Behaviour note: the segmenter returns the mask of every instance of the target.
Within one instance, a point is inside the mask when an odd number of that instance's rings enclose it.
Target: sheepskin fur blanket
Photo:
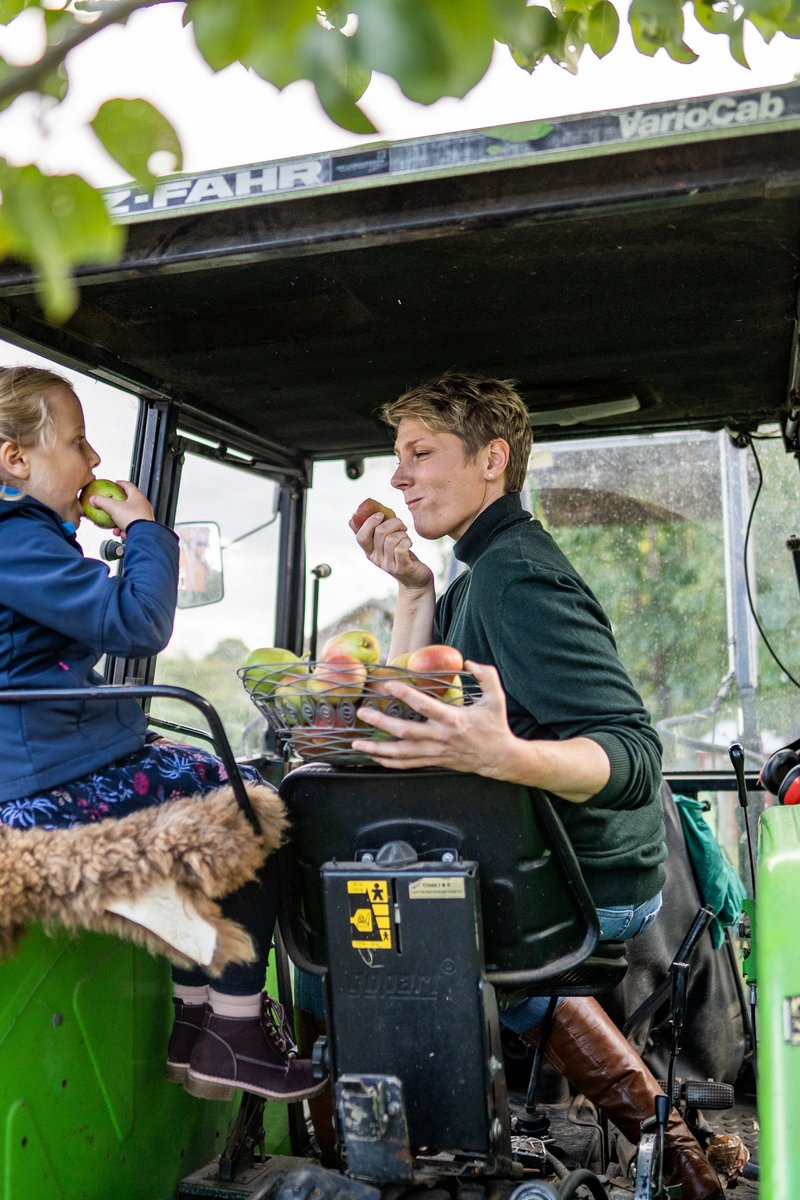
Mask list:
[[[174,881],[178,897],[214,927],[217,941],[212,962],[205,969],[214,977],[229,963],[253,961],[255,954],[251,938],[241,926],[223,917],[216,901],[253,879],[266,857],[280,845],[288,825],[283,804],[275,790],[266,784],[246,783],[246,789],[261,830],[256,835],[228,785],[207,794],[175,800],[122,817],[62,830],[0,828],[0,957],[11,953],[30,922],[40,923],[48,932],[88,930],[113,934],[167,956],[180,967],[194,964],[144,927],[106,910],[116,902],[134,900],[168,880]]]

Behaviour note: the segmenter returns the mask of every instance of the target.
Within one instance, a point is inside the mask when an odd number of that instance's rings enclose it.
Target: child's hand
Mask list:
[[[107,513],[115,523],[114,533],[119,536],[123,534],[129,525],[138,520],[146,520],[151,521],[155,519],[152,507],[146,496],[131,481],[117,480],[118,484],[126,494],[126,499],[122,501],[99,495],[93,496],[91,504]]]

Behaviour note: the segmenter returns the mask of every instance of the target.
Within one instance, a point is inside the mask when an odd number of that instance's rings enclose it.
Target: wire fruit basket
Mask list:
[[[326,762],[335,765],[374,765],[374,760],[367,754],[353,750],[351,744],[355,738],[371,741],[394,740],[392,736],[365,723],[356,716],[360,707],[376,707],[390,716],[412,721],[425,721],[423,716],[385,690],[385,683],[392,681],[405,683],[445,703],[459,705],[471,704],[480,694],[478,685],[468,672],[410,672],[402,668],[376,664],[367,668],[366,673],[355,671],[352,677],[329,681],[334,668],[328,663],[310,661],[288,668],[281,673],[274,665],[242,667],[237,673],[249,697],[277,735],[285,750],[305,761]]]

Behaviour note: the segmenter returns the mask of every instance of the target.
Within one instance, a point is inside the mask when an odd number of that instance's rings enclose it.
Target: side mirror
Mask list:
[[[180,546],[178,593],[177,605],[179,609],[197,607],[218,602],[223,599],[224,589],[221,538],[219,526],[214,522],[177,523],[175,529]]]

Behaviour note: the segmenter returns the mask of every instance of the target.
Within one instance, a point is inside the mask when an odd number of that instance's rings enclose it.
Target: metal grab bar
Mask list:
[[[251,805],[229,741],[221,720],[214,707],[202,696],[188,689],[171,685],[157,684],[122,684],[83,688],[13,689],[0,690],[0,703],[15,703],[48,702],[66,700],[84,701],[89,700],[110,701],[124,699],[166,698],[182,701],[191,705],[201,712],[209,726],[215,748],[224,766],[238,805],[247,818],[255,832],[260,834],[260,827]]]

